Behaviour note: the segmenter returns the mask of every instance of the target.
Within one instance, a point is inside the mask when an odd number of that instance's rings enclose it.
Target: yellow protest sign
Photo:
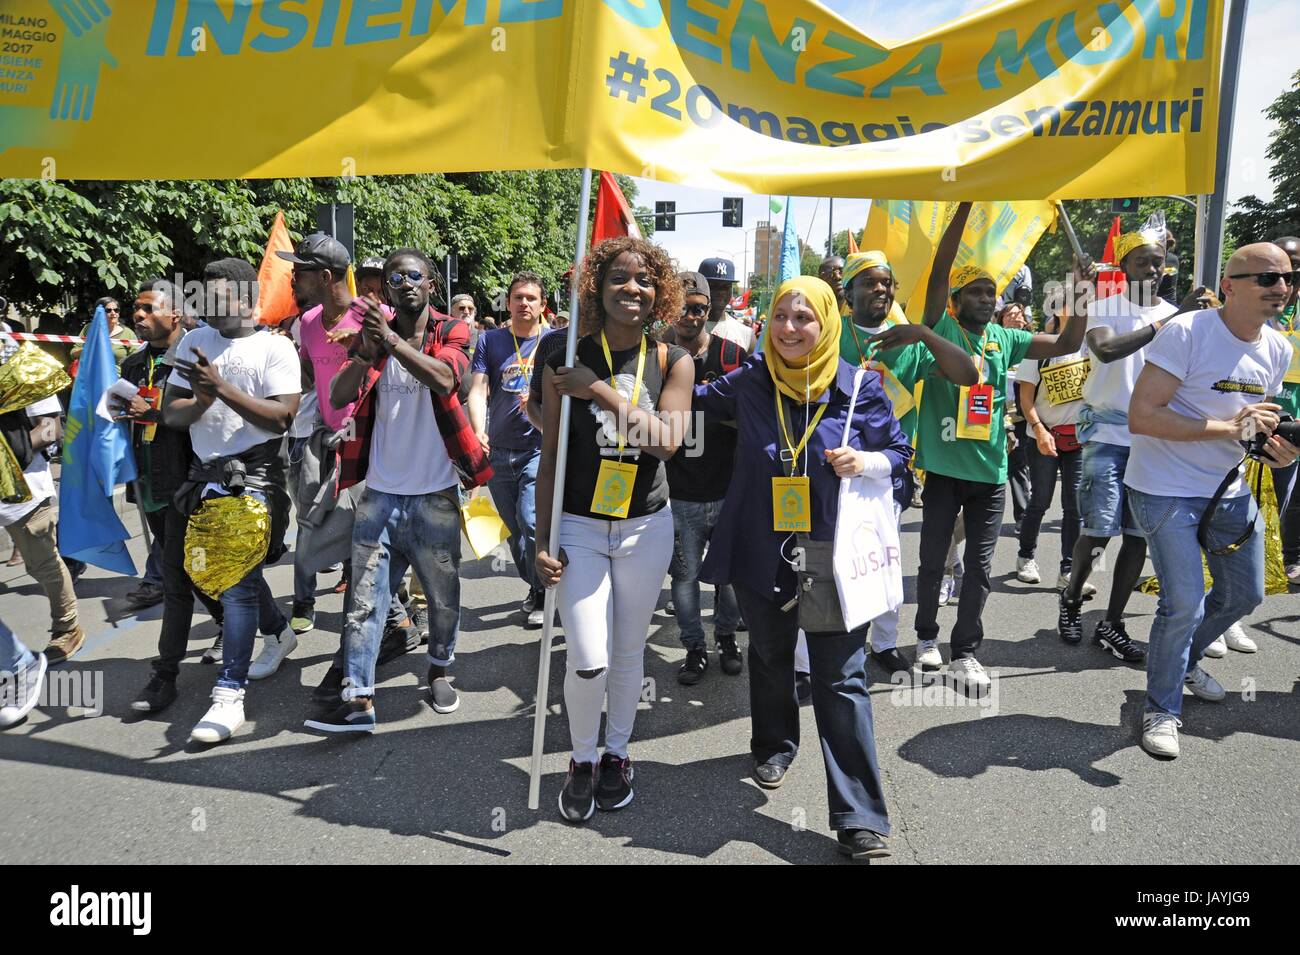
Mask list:
[[[1049,403],[1053,405],[1058,405],[1080,400],[1083,396],[1083,387],[1090,373],[1091,367],[1090,359],[1085,357],[1071,361],[1047,365],[1040,365],[1040,387]]]
[[[589,166],[705,187],[764,193],[936,199],[1040,199],[1211,192],[1223,4],[1200,0],[1001,0],[904,42],[879,40],[812,0],[673,0],[83,0],[5,0],[0,17],[0,176],[24,178],[211,178],[318,176]],[[169,148],[142,150],[131,131],[145,126]]]

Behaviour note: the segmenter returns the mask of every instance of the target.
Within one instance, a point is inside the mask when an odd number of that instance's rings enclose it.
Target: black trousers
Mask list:
[[[153,664],[154,671],[174,680],[187,649],[196,595],[220,627],[223,619],[221,603],[197,590],[184,567],[184,542],[188,519],[171,504],[164,508],[146,515],[151,533],[162,542],[162,570],[164,593],[164,608],[158,648],[158,657]]]
[[[982,612],[991,588],[990,579],[991,560],[1001,527],[1005,503],[1006,485],[963,480],[929,471],[925,480],[917,589],[918,606],[915,621],[918,640],[937,640],[939,631],[937,620],[941,582],[959,510],[962,514],[965,529],[964,574],[958,605],[958,617],[951,636],[953,658],[974,656],[983,638]]]
[[[1032,478],[1028,453],[1028,446],[1034,439],[1027,437],[1027,423],[1023,419],[1013,425],[1018,447],[1008,452],[1008,481],[1011,491],[1014,522],[1021,523],[1032,499]]]

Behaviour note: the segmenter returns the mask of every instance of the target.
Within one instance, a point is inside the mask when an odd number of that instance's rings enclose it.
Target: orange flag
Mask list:
[[[848,230],[847,237],[847,250],[849,254],[853,254],[859,252],[859,247],[851,230]]]
[[[1117,215],[1113,220],[1106,242],[1101,263],[1110,263],[1112,267],[1103,265],[1099,268],[1096,296],[1098,299],[1125,292],[1127,283],[1123,273],[1115,262],[1115,244],[1122,232],[1121,217]]]
[[[259,296],[254,318],[258,322],[268,325],[276,325],[299,312],[292,292],[292,264],[276,255],[277,251],[293,252],[294,247],[284,222],[283,213],[278,211],[272,226],[267,246],[258,274]]]

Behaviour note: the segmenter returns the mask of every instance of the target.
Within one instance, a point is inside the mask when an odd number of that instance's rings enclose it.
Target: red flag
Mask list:
[[[1116,267],[1108,270],[1104,265],[1099,268],[1097,294],[1098,299],[1121,293],[1126,290],[1126,280],[1115,259],[1115,244],[1122,232],[1121,216],[1114,216],[1102,257],[1102,263],[1110,263]]]
[[[729,302],[729,307],[735,310],[743,310],[748,308],[751,290],[746,289],[742,295],[732,298]]]
[[[592,239],[593,245],[605,239],[620,236],[630,236],[642,239],[642,234],[637,224],[632,210],[612,174],[602,170],[596,205],[594,229]]]
[[[293,252],[294,247],[284,222],[283,213],[278,211],[272,226],[267,246],[258,274],[259,297],[255,312],[255,321],[274,326],[299,312],[292,292],[292,264],[276,255],[277,251]]]

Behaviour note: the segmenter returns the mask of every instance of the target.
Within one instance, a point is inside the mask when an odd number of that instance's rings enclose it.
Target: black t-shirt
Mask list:
[[[540,371],[546,366],[558,367],[562,364],[567,338],[567,329],[554,329],[544,333],[539,341],[533,356],[533,368],[540,370],[530,377],[530,400],[536,401],[540,407],[543,400],[544,372]],[[551,358],[558,353],[560,362],[553,362]]]
[[[737,432],[733,424],[709,423],[703,425],[702,436],[698,426],[701,422],[692,416],[691,428],[685,441],[674,457],[667,462],[667,475],[671,498],[692,502],[709,502],[721,500],[726,496],[734,466]],[[711,382],[725,375],[723,352],[725,347],[730,366],[738,366],[747,357],[737,344],[712,335],[705,354],[694,358],[696,385]]]
[[[601,460],[619,461],[617,435],[613,418],[594,401],[574,399],[570,417],[569,441],[563,507],[566,513],[599,519],[608,519],[606,515],[590,511]],[[627,518],[639,518],[658,511],[668,502],[668,487],[663,464],[658,458],[629,444],[624,451],[622,462],[635,464],[637,468]],[[652,412],[658,408],[665,375],[661,372],[658,351],[660,344],[647,337],[644,377],[638,400],[638,407]],[[639,347],[611,352],[616,388],[627,399],[633,393]],[[611,377],[599,338],[582,337],[577,345],[577,363],[590,369],[608,383]],[[663,346],[667,351],[665,369],[671,369],[676,361],[690,357],[678,346]],[[556,347],[544,360],[552,370],[563,366],[564,350]],[[543,340],[538,347],[543,348],[547,343]]]

